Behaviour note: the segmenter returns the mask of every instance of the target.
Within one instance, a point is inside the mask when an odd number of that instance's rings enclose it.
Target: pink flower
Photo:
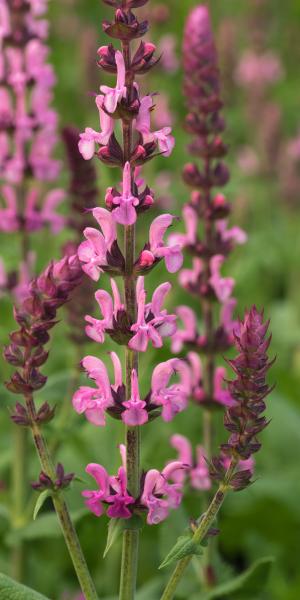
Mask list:
[[[225,219],[216,221],[216,229],[220,236],[223,241],[232,241],[238,244],[244,244],[247,240],[247,235],[244,230],[243,230],[237,226],[227,229],[227,225],[228,221]]]
[[[93,129],[88,127],[86,127],[84,132],[79,134],[79,140],[78,145],[79,151],[85,160],[90,160],[94,156],[95,150],[95,143],[101,143],[101,134]]]
[[[145,252],[152,254],[153,260],[164,258],[167,270],[172,273],[176,272],[181,268],[183,261],[182,249],[181,245],[175,242],[167,247],[164,243],[163,238],[167,230],[172,224],[175,217],[169,214],[164,214],[155,218],[150,227],[149,236],[150,250]]]
[[[146,351],[149,341],[157,348],[163,346],[162,337],[173,335],[176,329],[176,315],[168,315],[166,310],[162,310],[162,305],[166,295],[171,289],[171,284],[167,283],[162,284],[157,288],[153,294],[151,303],[145,304],[146,300],[146,293],[144,289],[144,277],[139,277],[137,281],[137,289],[136,293],[138,309],[137,322],[131,326],[131,331],[133,331],[134,335],[129,342],[128,346],[132,349],[142,352]]]
[[[50,227],[52,233],[55,234],[59,232],[64,226],[65,222],[65,217],[55,212],[56,207],[65,199],[66,195],[65,191],[61,189],[55,189],[47,193],[43,206],[41,210],[41,218],[44,225],[48,224]]]
[[[171,127],[164,127],[156,132],[151,132],[150,113],[153,106],[153,101],[152,96],[147,95],[141,99],[139,112],[136,120],[135,127],[143,136],[143,143],[145,144],[153,142],[157,143],[160,151],[165,157],[169,156],[171,153],[175,144],[175,140],[171,133]]]
[[[231,295],[235,283],[233,278],[222,278],[220,274],[220,269],[224,261],[224,257],[221,255],[216,255],[211,258],[210,262],[210,266],[211,276],[209,282],[215,293],[219,301],[223,303],[227,301]]]
[[[125,85],[125,65],[123,55],[118,49],[115,53],[115,59],[117,67],[117,78],[116,87],[112,88],[104,85],[100,86],[100,90],[104,95],[104,101],[103,106],[109,113],[113,114],[115,111],[119,102],[126,97],[127,89]]]
[[[183,346],[186,342],[193,342],[197,337],[197,321],[196,316],[194,312],[190,307],[186,306],[179,306],[176,310],[176,314],[183,324],[183,328],[179,329],[178,327],[172,338],[171,344],[172,352],[177,353],[181,351]]]
[[[103,502],[107,502],[107,499],[109,495],[109,477],[105,468],[99,464],[93,463],[89,463],[86,468],[86,472],[94,478],[98,486],[98,490],[92,491],[86,490],[82,492],[82,496],[86,499],[85,503],[88,508],[98,517],[102,515],[104,511]]]
[[[111,249],[112,245],[117,238],[116,226],[113,218],[110,212],[103,208],[98,207],[93,210],[93,215],[99,224],[102,230],[102,233],[96,229],[91,227],[85,228],[83,233],[87,241],[82,242],[78,249],[78,254],[79,260],[83,263],[82,268],[85,273],[95,281],[97,282],[102,272],[101,266],[107,266],[107,254]]]
[[[196,448],[196,463],[193,462],[192,453],[192,446],[187,438],[178,434],[174,434],[170,439],[171,444],[178,452],[178,460],[188,466],[190,468],[184,472],[176,474],[174,479],[178,482],[183,483],[186,475],[189,474],[191,486],[198,490],[209,490],[211,487],[211,481],[209,475],[209,469],[206,461],[203,447],[199,445]]]
[[[148,421],[148,414],[144,407],[146,406],[146,402],[141,400],[139,395],[138,380],[137,374],[135,369],[133,368],[131,378],[131,396],[130,400],[123,402],[123,406],[127,408],[122,414],[122,419],[125,424],[129,426],[135,426],[142,425]]]
[[[194,209],[187,203],[182,209],[182,213],[186,229],[186,233],[173,233],[168,237],[170,242],[179,244],[183,247],[195,244],[197,237],[197,215]]]
[[[216,367],[214,375],[214,401],[227,407],[235,405],[235,402],[231,396],[230,392],[225,388],[224,390],[224,383],[225,383],[224,379],[226,376],[226,369],[223,367]]]
[[[6,208],[0,209],[0,230],[4,232],[13,232],[18,231],[19,227],[19,223],[17,213],[17,203],[15,189],[8,185],[3,185],[1,189],[2,197],[6,204]]]
[[[118,311],[124,308],[120,298],[119,291],[116,282],[111,278],[111,285],[113,293],[113,300],[107,291],[100,289],[95,294],[95,298],[100,308],[103,317],[102,321],[93,317],[88,315],[84,318],[89,324],[85,328],[86,333],[90,338],[99,343],[103,343],[105,338],[105,333],[107,329],[113,329],[113,321],[114,317],[117,317]]]
[[[209,490],[212,484],[209,475],[209,470],[208,465],[206,461],[203,447],[198,445],[196,448],[196,458],[197,456],[196,465],[190,471],[191,484],[195,489],[202,490]]]
[[[127,480],[125,460],[125,455],[126,449],[121,444],[120,449],[123,465],[119,468],[117,476],[110,477],[104,467],[98,464],[92,463],[86,467],[86,472],[94,477],[99,489],[95,491],[85,491],[81,494],[87,499],[85,503],[92,512],[97,516],[101,516],[104,511],[103,502],[110,505],[106,514],[112,518],[122,518],[126,519],[132,516],[128,506],[135,503],[135,499],[127,493]]]
[[[186,468],[181,462],[177,461],[172,463],[169,463],[161,473],[155,469],[148,471],[145,478],[143,493],[141,497],[141,503],[148,508],[147,523],[150,525],[157,524],[164,520],[168,516],[170,508],[176,508],[179,506],[182,496],[182,487],[180,483],[169,483],[167,479],[172,478],[177,471]]]
[[[99,113],[100,127],[101,131],[98,132],[91,128],[86,128],[84,132],[79,135],[80,139],[78,145],[79,150],[85,160],[88,160],[92,158],[95,152],[95,144],[106,145],[114,130],[114,120],[103,109],[105,97],[100,94],[96,96],[96,103]]]
[[[185,290],[189,286],[197,285],[200,277],[203,272],[203,263],[201,259],[196,257],[192,260],[193,268],[191,269],[182,269],[179,274],[179,282]]]
[[[107,501],[111,504],[107,511],[107,516],[114,518],[121,518],[128,519],[133,515],[127,507],[127,506],[135,503],[135,499],[127,493],[127,476],[125,466],[121,466],[118,471],[118,475],[110,478],[110,485],[115,492],[107,497]]]
[[[205,392],[203,386],[203,379],[202,364],[200,356],[195,352],[189,352],[187,355],[188,361],[190,368],[191,373],[192,393],[193,398],[198,402],[202,402],[205,398]]]
[[[232,343],[233,339],[233,333],[237,325],[237,320],[232,318],[233,312],[236,306],[237,302],[235,298],[229,298],[226,302],[222,304],[221,312],[220,316],[220,320],[224,330],[229,338],[229,342]]]
[[[114,218],[117,223],[124,225],[131,225],[135,223],[137,217],[135,208],[139,203],[139,198],[132,195],[131,186],[131,170],[130,163],[126,162],[123,172],[123,178],[122,195],[113,198],[113,205],[118,205],[118,207],[113,209],[112,213]]]
[[[105,365],[100,359],[92,356],[88,356],[83,359],[82,364],[90,379],[95,381],[97,388],[85,386],[81,386],[78,391],[74,394],[72,402],[76,412],[80,414],[84,413],[88,421],[98,426],[105,426],[105,411],[108,407],[113,406],[113,400],[110,383]],[[115,384],[113,388],[114,390],[120,383],[121,365],[116,353],[111,353],[115,374]]]
[[[152,374],[151,393],[151,402],[162,407],[162,418],[166,421],[171,421],[177,413],[183,411],[186,407],[190,390],[190,373],[189,368],[184,361],[174,358],[160,364],[156,366]],[[168,387],[169,382],[173,374],[178,374],[180,378],[179,382],[173,384]]]

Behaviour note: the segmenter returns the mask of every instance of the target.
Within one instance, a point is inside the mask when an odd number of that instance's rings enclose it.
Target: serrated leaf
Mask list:
[[[38,497],[34,508],[33,515],[33,520],[35,521],[38,514],[41,509],[47,498],[51,496],[51,491],[49,490],[44,490],[44,491],[40,493]]]
[[[136,530],[140,529],[143,525],[143,521],[138,515],[134,515],[129,519],[110,519],[108,526],[108,530],[107,541],[105,549],[103,554],[103,558],[105,558],[108,552],[113,544],[122,532],[126,530]]]
[[[203,551],[200,544],[192,540],[190,536],[180,536],[176,543],[159,567],[159,570],[163,568],[188,556],[196,555],[199,556],[203,554]]]
[[[251,600],[257,596],[266,584],[270,573],[271,566],[274,561],[274,557],[263,557],[252,564],[245,572],[229,581],[218,586],[211,591],[205,596],[205,600],[222,600],[227,598],[231,600],[242,600],[247,599]]]
[[[33,590],[25,586],[20,584],[3,574],[0,574],[0,598],[7,600],[48,600],[50,599]]]

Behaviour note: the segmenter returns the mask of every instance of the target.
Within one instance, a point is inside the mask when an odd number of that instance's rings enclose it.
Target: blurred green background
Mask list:
[[[226,273],[235,276],[239,315],[253,303],[265,308],[266,317],[271,317],[272,353],[278,357],[270,377],[277,385],[269,400],[268,415],[272,422],[262,436],[263,448],[256,459],[256,483],[245,491],[228,497],[220,516],[219,555],[216,566],[220,582],[242,571],[260,557],[272,555],[275,559],[267,586],[252,597],[261,600],[300,600],[300,471],[299,467],[300,447],[300,281],[299,276],[300,242],[300,162],[289,149],[297,138],[299,125],[300,0],[269,0],[261,1],[211,0],[211,8],[222,70],[227,128],[225,137],[230,147],[228,162],[231,170],[231,179],[225,191],[233,205],[232,223],[244,227],[249,235],[249,242],[235,251],[226,266]],[[107,42],[101,28],[101,20],[112,12],[97,0],[65,0],[50,3],[50,37],[51,55],[57,74],[55,101],[62,126],[70,123],[97,128],[97,115],[91,95],[104,79],[95,62],[97,48]],[[12,530],[10,485],[12,466],[13,427],[9,420],[9,411],[15,399],[2,387],[0,410],[0,571],[11,574],[11,559],[15,541],[21,538],[26,542],[26,583],[55,600],[60,600],[64,593],[75,594],[78,587],[66,550],[49,503],[33,524],[30,513],[28,522]],[[161,37],[172,34],[179,67],[166,72],[161,65],[143,82],[144,89],[167,94],[177,146],[169,159],[160,158],[148,164],[144,170],[145,178],[171,213],[178,214],[189,193],[180,178],[183,162],[190,160],[186,151],[187,137],[182,127],[185,110],[182,94],[181,45],[183,24],[193,1],[166,0],[162,3],[150,2],[154,24],[150,38],[158,43]],[[118,445],[122,439],[122,425],[109,419],[106,429],[94,428],[82,418],[73,415],[61,431],[58,419],[46,428],[47,439],[58,437],[61,443],[57,457],[67,469],[85,478],[84,469],[88,462],[101,462],[112,475],[119,465]],[[140,600],[154,600],[159,597],[160,582],[168,575],[157,571],[159,563],[191,516],[198,516],[203,499],[195,492],[188,495],[181,508],[162,525],[144,528],[141,541],[139,574]],[[120,552],[120,541],[115,544],[104,561],[102,556],[106,541],[107,517],[98,519],[85,511],[80,493],[82,485],[76,483],[67,496],[77,522],[78,531],[101,598],[113,598],[117,592]],[[142,463],[144,468],[161,468],[173,454],[168,442],[171,433],[177,431],[186,435],[195,443],[201,442],[201,412],[194,405],[169,425],[159,420],[143,429]],[[61,312],[61,323],[53,330],[50,357],[44,371],[50,378],[39,399],[60,405],[68,392],[68,385],[78,362],[76,351],[68,339],[68,329]],[[274,53],[281,64],[282,76],[255,99],[256,90],[237,85],[235,73],[244,50],[255,47]],[[66,231],[54,239],[50,233],[33,234],[32,245],[38,252],[38,270],[60,253],[61,244],[71,235]],[[167,343],[162,351],[150,351],[141,360],[142,393],[148,392],[153,365],[169,357],[170,349]],[[1,234],[0,251],[9,269],[18,264],[19,236]],[[202,598],[196,572],[192,567],[177,597],[194,600]],[[9,299],[1,298],[1,342],[5,343],[13,324]],[[99,165],[99,204],[103,204],[105,187],[115,180],[116,172]],[[191,301],[178,286],[174,275],[174,291],[168,302],[170,308]],[[37,478],[38,464],[30,443],[27,450],[29,466],[28,481]],[[149,278],[149,288],[170,278],[162,264]],[[153,213],[142,220],[137,234],[140,245],[144,242]],[[87,343],[88,352],[103,356],[112,343],[102,347]],[[215,413],[215,425],[220,441],[226,437],[221,427],[221,413]],[[61,174],[61,186],[68,186],[68,172],[66,167]],[[1,375],[4,381],[9,372],[8,366],[1,362]],[[266,132],[266,124],[273,107],[276,116]],[[251,115],[251,101],[256,102],[257,112]],[[62,145],[57,153],[63,156]]]

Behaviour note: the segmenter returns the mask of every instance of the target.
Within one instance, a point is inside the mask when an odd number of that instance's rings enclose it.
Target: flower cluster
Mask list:
[[[150,470],[144,475],[141,484],[141,493],[139,498],[135,498],[127,491],[126,457],[126,447],[121,444],[120,449],[122,464],[116,476],[109,476],[105,468],[99,464],[93,463],[87,465],[86,472],[94,478],[98,487],[98,490],[85,490],[82,494],[86,500],[87,507],[97,516],[101,516],[106,508],[106,514],[111,518],[118,518],[129,519],[135,513],[147,512],[147,521],[148,525],[158,524],[168,516],[170,509],[176,509],[181,502],[183,485],[180,475],[186,467],[181,461],[175,461],[167,464],[161,472],[155,469]]]
[[[251,483],[252,467],[251,456],[260,449],[261,444],[256,437],[269,423],[263,414],[266,408],[265,401],[266,396],[272,391],[266,380],[266,375],[274,360],[270,361],[268,357],[267,352],[272,336],[267,337],[269,322],[264,322],[263,313],[258,311],[254,305],[245,315],[244,320],[238,323],[235,333],[235,346],[239,353],[237,357],[228,361],[235,374],[235,379],[228,382],[228,387],[235,404],[227,409],[224,418],[224,426],[230,433],[229,441],[221,445],[221,456],[212,459],[210,475],[215,481],[222,481],[226,470],[232,461],[242,461],[242,468],[237,470],[231,480],[231,486],[236,491],[243,489]]]
[[[227,222],[230,211],[229,202],[222,193],[213,191],[213,187],[225,185],[229,178],[229,173],[223,159],[227,152],[227,148],[221,136],[225,125],[220,113],[222,102],[220,98],[219,79],[216,50],[212,33],[208,7],[200,5],[191,11],[186,24],[183,47],[184,65],[184,91],[189,112],[186,118],[186,128],[194,137],[189,147],[190,153],[200,159],[201,165],[190,163],[184,166],[183,175],[185,182],[193,188],[189,202],[183,207],[183,218],[186,229],[184,233],[170,235],[170,242],[173,247],[179,246],[186,249],[192,257],[192,268],[185,268],[180,271],[179,282],[184,289],[198,299],[201,304],[203,323],[200,331],[195,312],[189,306],[179,306],[176,311],[181,323],[172,339],[172,348],[175,353],[180,352],[185,348],[190,350],[187,354],[187,360],[191,368],[192,399],[207,411],[216,406],[234,406],[234,399],[224,385],[225,368],[216,366],[216,355],[230,348],[233,342],[236,322],[232,314],[237,303],[232,295],[235,282],[233,278],[223,275],[222,271],[226,258],[237,244],[243,244],[246,240],[246,235],[243,230],[236,226],[230,227]],[[206,456],[210,455],[212,448],[205,448],[204,452]],[[204,360],[200,358],[199,353],[204,354]]]
[[[128,425],[133,426],[142,425],[161,413],[164,420],[169,421],[173,419],[175,415],[186,407],[190,389],[190,374],[187,365],[179,359],[171,359],[156,366],[153,371],[150,391],[142,401],[140,397],[136,370],[132,370],[131,377],[131,397],[126,400],[125,387],[122,377],[122,368],[120,360],[115,352],[111,352],[111,358],[114,369],[114,382],[111,386],[105,364],[99,359],[92,356],[87,356],[82,360],[82,365],[91,380],[95,382],[96,387],[81,386],[74,395],[73,402],[74,409],[80,414],[84,413],[87,419],[95,425],[102,426],[106,425],[105,413],[120,419]],[[179,377],[179,382],[170,384],[171,377],[177,373]]]
[[[127,435],[137,436],[139,427],[161,415],[163,420],[169,421],[186,407],[191,388],[189,366],[177,357],[161,363],[154,368],[146,396],[140,396],[138,370],[138,354],[146,352],[150,344],[156,348],[162,347],[164,338],[173,336],[176,331],[176,314],[170,314],[164,306],[165,299],[171,288],[170,282],[161,283],[154,291],[151,300],[146,298],[145,277],[159,262],[164,261],[168,272],[175,273],[182,265],[182,244],[171,240],[169,244],[164,237],[176,218],[173,214],[158,215],[150,225],[148,239],[138,253],[135,247],[135,227],[138,219],[154,205],[154,192],[145,184],[141,174],[141,167],[157,154],[168,157],[175,143],[168,124],[159,129],[151,126],[151,114],[155,108],[155,94],[142,95],[135,77],[148,71],[156,64],[155,47],[152,43],[140,41],[132,50],[131,42],[142,37],[148,29],[148,21],[140,21],[131,10],[145,4],[148,0],[131,0],[122,4],[117,0],[108,0],[108,4],[116,8],[113,22],[104,21],[103,29],[111,38],[121,40],[121,49],[115,48],[112,43],[98,49],[98,67],[116,77],[115,85],[101,85],[95,100],[100,122],[99,132],[87,127],[80,135],[78,147],[83,159],[88,160],[95,156],[105,164],[122,169],[122,180],[117,186],[108,188],[105,195],[105,207],[94,207],[91,212],[96,226],[87,226],[83,232],[85,240],[79,246],[78,255],[83,271],[92,281],[98,281],[106,272],[110,277],[112,295],[104,289],[98,289],[94,296],[102,314],[100,319],[92,315],[86,315],[86,335],[101,345],[108,334],[116,343],[126,347],[125,373],[116,352],[110,352],[114,370],[114,383],[110,382],[106,367],[100,358],[87,355],[82,361],[82,366],[95,387],[82,385],[73,395],[73,408],[95,425],[105,426],[107,415],[122,420],[127,428]],[[87,469],[95,478],[99,487],[98,492],[85,492],[88,505],[97,516],[102,515],[104,503],[108,504],[107,516],[129,518],[134,510],[148,510],[148,523],[156,523],[167,516],[169,508],[177,506],[181,498],[181,493],[176,483],[172,483],[172,470],[168,465],[161,473],[153,469],[137,482],[132,470],[133,456],[128,456],[126,467],[123,450],[123,464],[117,477],[110,478],[103,466],[91,464]],[[120,225],[124,228],[124,252],[120,247],[118,240]],[[117,276],[123,280],[124,294],[116,280]],[[140,465],[134,466],[140,472]]]
[[[20,231],[24,240],[22,261],[28,273],[27,284],[31,278],[28,248],[28,234],[49,226],[52,233],[56,234],[64,226],[65,218],[56,211],[65,196],[63,189],[56,189],[46,192],[39,182],[51,182],[59,175],[60,162],[51,156],[57,140],[57,114],[50,106],[53,94],[52,89],[55,82],[55,76],[52,66],[47,62],[49,51],[47,46],[48,24],[44,17],[47,7],[47,1],[31,0],[3,0],[1,4],[0,17],[0,43],[1,47],[0,72],[0,176],[4,183],[1,187],[0,230],[5,233]],[[17,301],[22,301],[17,285],[13,291]],[[10,275],[7,275],[4,288],[10,290]],[[21,272],[16,279],[25,279]]]

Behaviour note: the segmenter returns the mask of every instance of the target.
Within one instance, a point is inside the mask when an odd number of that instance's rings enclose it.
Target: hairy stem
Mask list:
[[[220,485],[211,502],[207,510],[194,533],[192,538],[193,542],[200,543],[205,537],[212,525],[224,501],[226,494],[230,488],[230,481],[235,469],[237,463],[237,459],[232,459],[231,463],[226,473],[224,480]],[[178,562],[161,597],[161,600],[173,600],[177,587],[183,576],[185,571],[193,556],[189,555],[182,559]]]
[[[76,531],[72,522],[67,505],[61,491],[56,491],[52,498],[55,510],[57,514],[65,541],[81,588],[86,600],[99,600],[85,560]],[[39,426],[36,420],[36,412],[33,397],[29,395],[25,398],[29,416],[31,421],[31,429],[35,446],[43,470],[53,482],[56,478],[54,466],[45,441],[43,437]]]

